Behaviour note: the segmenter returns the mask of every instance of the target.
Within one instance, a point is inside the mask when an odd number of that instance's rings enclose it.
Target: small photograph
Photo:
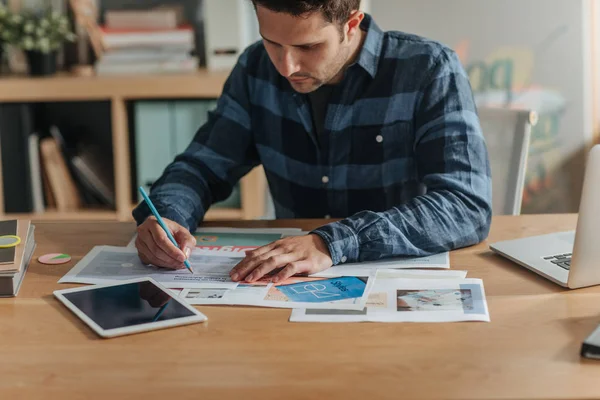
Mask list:
[[[346,299],[359,298],[363,296],[366,286],[367,278],[350,276],[325,279],[315,282],[303,282],[280,286],[276,287],[283,298],[278,299],[278,300],[308,303],[313,303],[337,301]]]
[[[428,289],[424,290],[397,290],[397,312],[412,311],[459,311],[468,312],[474,310],[473,298],[471,289]]]
[[[219,299],[223,298],[224,294],[231,289],[222,289],[218,288],[216,289],[210,288],[205,289],[190,289],[186,296],[186,299]]]

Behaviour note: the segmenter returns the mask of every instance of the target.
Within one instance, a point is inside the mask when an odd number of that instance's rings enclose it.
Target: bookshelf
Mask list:
[[[89,220],[132,221],[131,212],[134,205],[131,204],[131,182],[129,124],[127,109],[127,102],[145,99],[207,99],[219,97],[229,71],[217,72],[199,70],[191,74],[84,77],[66,75],[38,78],[11,76],[0,77],[0,103],[40,102],[83,101],[103,100],[111,103],[111,119],[115,182],[116,210],[112,211],[88,209],[65,212],[48,211],[37,214],[8,214],[4,213],[3,174],[0,162],[0,219],[11,218],[27,218],[39,220]],[[266,183],[263,171],[259,167],[243,178],[240,184],[241,194],[241,209],[210,209],[206,216],[206,220],[241,219],[253,219],[264,215]]]

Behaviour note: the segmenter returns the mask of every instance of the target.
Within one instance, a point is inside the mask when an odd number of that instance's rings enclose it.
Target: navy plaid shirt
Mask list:
[[[215,110],[184,153],[176,157],[152,188],[150,197],[161,215],[194,230],[211,204],[226,199],[241,177],[260,164],[264,166],[278,218],[345,218],[314,230],[327,243],[334,264],[371,260],[394,256],[424,256],[478,243],[487,237],[491,220],[491,181],[487,149],[483,138],[469,81],[455,53],[437,42],[399,32],[383,32],[367,14],[361,26],[367,35],[357,61],[348,68],[343,80],[332,92],[325,119],[324,132],[316,139],[308,96],[294,92],[287,80],[276,72],[261,42],[254,44],[244,52],[228,79]],[[139,225],[151,212],[142,203],[132,212]]]

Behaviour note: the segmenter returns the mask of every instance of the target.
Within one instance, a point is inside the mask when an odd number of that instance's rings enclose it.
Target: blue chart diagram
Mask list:
[[[304,282],[281,286],[277,287],[281,292],[287,296],[290,301],[299,302],[306,302],[313,303],[335,301],[354,298],[359,298],[363,296],[366,285],[366,277],[364,280],[357,277],[342,277],[338,278],[334,278],[313,282]]]

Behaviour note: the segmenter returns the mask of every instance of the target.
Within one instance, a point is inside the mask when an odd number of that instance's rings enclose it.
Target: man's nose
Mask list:
[[[280,67],[280,73],[284,76],[289,78],[295,73],[300,72],[299,64],[297,60],[292,51],[288,50],[283,50]]]

